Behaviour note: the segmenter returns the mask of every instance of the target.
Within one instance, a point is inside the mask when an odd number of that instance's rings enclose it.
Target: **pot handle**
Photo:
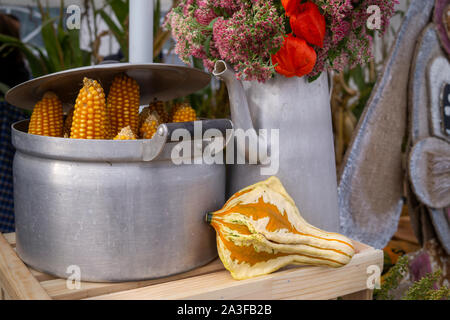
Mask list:
[[[182,133],[184,137],[190,137],[192,141],[201,141],[208,140],[204,138],[205,132],[211,129],[218,130],[223,137],[225,137],[224,148],[227,146],[232,136],[233,122],[228,119],[213,119],[209,120],[203,120],[187,122],[160,124],[152,139],[146,139],[143,145],[142,160],[145,161],[152,161],[160,155],[167,143],[174,143],[182,141],[184,140],[176,137],[179,135],[176,133]]]

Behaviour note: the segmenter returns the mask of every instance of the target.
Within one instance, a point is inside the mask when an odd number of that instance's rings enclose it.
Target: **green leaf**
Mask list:
[[[155,4],[153,22],[153,35],[155,39],[156,37],[157,33],[158,34],[160,27],[161,11],[161,7],[160,0],[156,0]]]
[[[71,50],[73,58],[72,61],[71,65],[74,67],[80,67],[86,65],[83,61],[83,56],[82,51],[80,48],[80,34],[79,30],[73,29],[75,30],[71,30],[67,31],[69,43],[69,47],[68,50]],[[89,66],[90,64],[90,60],[88,64]]]
[[[196,68],[201,70],[205,69],[204,68],[202,60],[197,58],[193,57],[193,64],[194,68]]]
[[[395,266],[390,269],[386,275],[383,283],[380,289],[374,289],[374,295],[376,300],[392,300],[393,296],[391,295],[390,291],[398,287],[401,281],[405,276],[408,269],[409,262],[407,256],[401,256],[398,260]]]
[[[72,51],[68,33],[61,27],[63,26],[58,25],[57,28],[57,33],[58,41],[60,45],[64,63],[63,64],[64,69],[68,68],[67,69],[72,67],[72,61],[74,60],[74,56],[73,49]]]
[[[19,39],[1,34],[0,35],[0,42],[2,42],[4,47],[10,46],[14,47],[19,48],[24,55],[28,61],[33,75],[34,77],[38,77],[48,73],[48,67],[46,61],[46,57],[42,53],[38,51],[40,57],[37,57],[29,47],[32,47],[23,43]]]
[[[98,11],[98,12],[111,31],[118,42],[126,59],[127,61],[128,59],[128,44],[125,32],[123,31],[122,27],[118,26],[103,9],[102,9]]]
[[[408,290],[402,300],[439,300],[444,298],[447,299],[450,297],[450,292],[448,287],[443,286],[439,289],[435,290],[434,287],[435,283],[438,282],[442,272],[439,270],[435,272],[428,274],[412,285]]]
[[[9,86],[1,82],[0,83],[0,92],[3,96],[6,95],[7,91],[11,88]]]
[[[210,45],[212,38],[212,34],[209,36],[208,36],[206,40],[204,45],[204,49],[208,57],[210,58],[212,57],[209,50],[210,49]]]
[[[47,55],[52,65],[52,70],[49,71],[53,72],[60,71],[64,69],[64,59],[60,43],[55,29],[53,24],[58,18],[50,18],[46,15],[43,19],[43,23],[41,26],[41,33]]]
[[[215,18],[211,21],[207,27],[208,30],[212,31],[213,29],[213,27],[215,23],[219,17],[217,17]]]
[[[93,52],[85,51],[86,50],[81,50],[81,52],[82,66],[86,66],[91,65],[92,53]]]
[[[318,79],[321,75],[321,73],[318,74],[312,77],[308,77],[307,79],[309,83],[311,83]]]
[[[351,77],[354,81],[360,91],[363,91],[366,85],[365,80],[364,72],[363,68],[359,65],[358,66],[351,70],[350,73]]]
[[[118,20],[122,27],[122,29],[125,29],[125,22],[128,16],[129,12],[129,1],[127,0],[109,0],[108,3]]]

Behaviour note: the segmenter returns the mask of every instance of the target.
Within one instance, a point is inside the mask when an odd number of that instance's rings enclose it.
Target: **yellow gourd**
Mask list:
[[[354,254],[354,249],[351,240],[342,235],[321,230],[307,223],[301,216],[293,200],[288,194],[278,178],[272,177],[266,180],[243,189],[232,196],[225,204],[221,210],[207,214],[206,219],[216,231],[219,256],[225,267],[235,279],[245,279],[273,272],[289,264],[319,265],[333,267],[341,267],[348,263]]]

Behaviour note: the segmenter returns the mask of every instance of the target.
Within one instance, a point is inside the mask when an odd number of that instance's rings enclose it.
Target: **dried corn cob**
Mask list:
[[[169,115],[165,109],[164,103],[161,101],[155,101],[151,103],[150,104],[148,108],[148,109],[150,113],[155,112],[157,113],[160,118],[160,123],[168,123],[169,121]]]
[[[173,117],[175,113],[178,109],[179,108],[181,107],[182,103],[176,103],[172,102],[168,104],[170,105],[169,117],[169,122],[173,122]]]
[[[115,77],[109,91],[107,99],[107,108],[111,124],[112,136],[116,136],[121,129],[129,125],[134,134],[138,132],[139,118],[139,108],[140,92],[138,83],[133,79],[123,74]]]
[[[153,117],[155,117],[158,122],[158,124],[163,123],[168,123],[163,120],[166,118],[168,122],[168,115],[163,108],[164,112],[158,112],[156,107],[152,105],[155,103],[153,103],[148,106],[144,108],[143,109],[139,115],[139,128],[141,128],[144,122],[152,113]]]
[[[171,121],[174,122],[185,122],[194,121],[197,119],[195,110],[188,104],[186,103],[181,103],[183,104],[178,104],[174,107],[173,111],[173,115]]]
[[[127,126],[127,127],[122,128],[118,135],[113,139],[115,140],[135,140],[136,138],[136,137],[130,127],[131,126]]]
[[[73,119],[74,107],[72,107],[67,114],[66,118],[64,122],[63,132],[64,138],[69,138],[70,136],[71,128]]]
[[[80,91],[76,100],[75,108],[72,123],[70,138],[87,139],[110,139],[109,125],[106,108],[105,97],[103,89],[99,83],[95,80],[84,78],[83,81],[84,86]]]
[[[30,120],[29,126],[28,133],[32,134],[56,137],[63,137],[63,119],[62,104],[56,94],[52,92],[48,92],[44,94],[43,99],[38,102],[35,106]]]
[[[155,134],[160,123],[158,114],[155,112],[153,112],[149,114],[148,115],[141,125],[139,132],[140,134],[140,138],[145,139],[151,139],[154,135]]]

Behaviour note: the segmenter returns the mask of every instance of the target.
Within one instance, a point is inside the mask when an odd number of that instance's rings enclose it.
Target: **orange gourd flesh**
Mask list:
[[[266,180],[241,190],[230,198],[221,210],[207,215],[207,220],[216,231],[219,256],[226,267],[235,279],[245,279],[273,272],[286,265],[291,264],[320,265],[332,267],[339,267],[348,263],[354,254],[354,247],[349,239],[340,234],[327,232],[314,227],[306,222],[301,216],[293,200],[287,193],[278,178],[272,177]]]

